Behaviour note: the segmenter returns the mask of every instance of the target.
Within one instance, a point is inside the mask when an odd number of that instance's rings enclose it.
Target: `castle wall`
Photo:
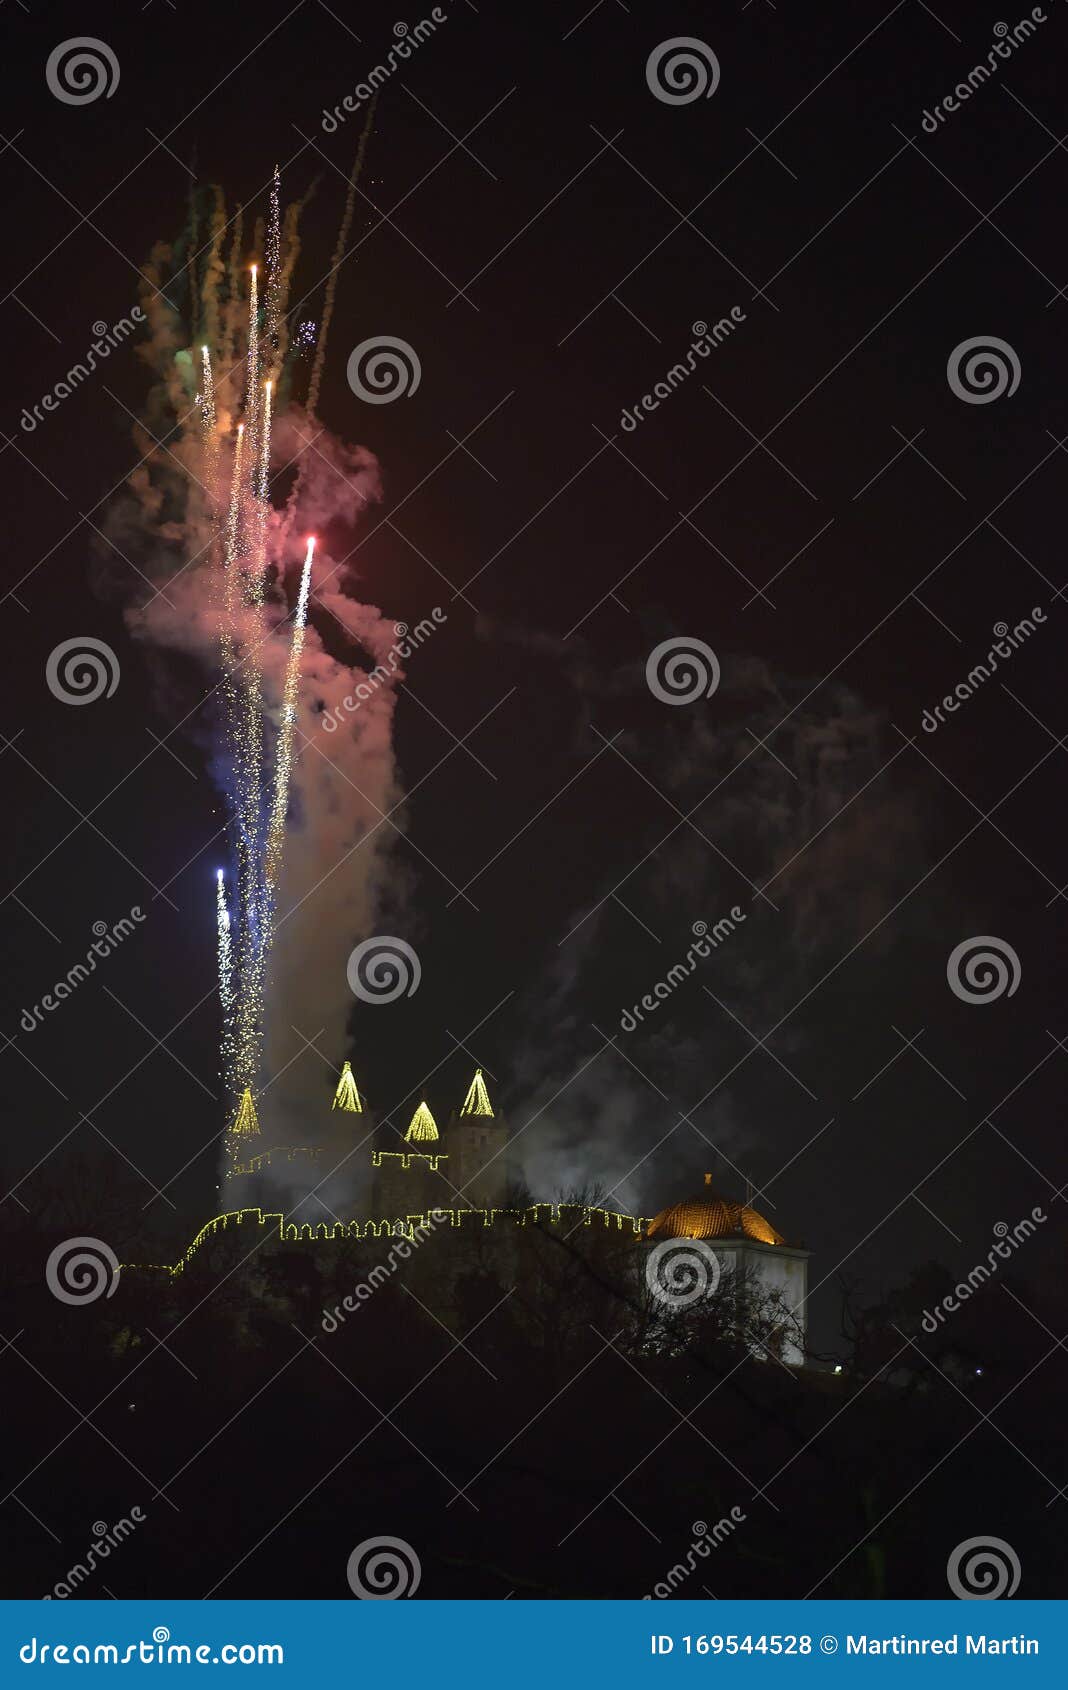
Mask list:
[[[371,1205],[374,1216],[379,1219],[405,1219],[412,1216],[422,1216],[434,1209],[453,1209],[457,1204],[449,1155],[443,1152],[427,1153],[406,1150],[402,1152],[383,1151],[372,1154],[374,1177]]]

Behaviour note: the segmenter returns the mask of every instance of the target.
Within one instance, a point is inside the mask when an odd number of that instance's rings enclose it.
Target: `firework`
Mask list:
[[[262,885],[260,826],[262,777],[260,700],[262,691],[254,651],[242,652],[242,633],[246,603],[239,546],[244,534],[243,505],[245,423],[237,427],[223,562],[225,612],[222,620],[221,641],[223,711],[227,729],[234,790],[240,919],[238,940],[239,978],[235,1016],[235,1075],[240,1089],[252,1084],[257,1071],[262,1019],[263,981],[262,940],[259,918]]]
[[[277,356],[284,287],[281,248],[280,197],[280,173],[276,165],[272,182],[266,247],[267,269],[267,286],[264,331],[264,336],[268,354],[272,364]]]
[[[205,463],[205,482],[208,493],[210,514],[214,517],[216,513],[218,494],[218,442],[216,408],[213,376],[208,345],[201,347],[202,359],[202,381],[200,397],[203,443]]]
[[[315,537],[309,537],[293,621],[293,633],[284,682],[280,728],[276,755],[274,789],[265,855],[266,884],[272,891],[276,884],[281,861],[292,761],[292,744],[301,656],[303,648]]]
[[[235,634],[237,595],[237,554],[239,530],[241,474],[244,434],[244,423],[238,425],[234,450],[228,518],[225,538],[224,575],[227,621],[223,626],[224,669],[233,667],[232,647]],[[227,659],[228,648],[230,652],[229,663]]]
[[[193,481],[206,487],[207,543],[220,672],[219,695],[233,867],[217,873],[216,902],[222,1070],[227,1096],[227,1146],[258,1131],[254,1101],[262,1084],[265,993],[276,900],[283,863],[302,663],[316,541],[308,539],[285,654],[277,649],[286,629],[280,610],[301,466],[284,510],[272,512],[270,478],[273,422],[289,405],[301,350],[312,354],[304,412],[314,413],[337,280],[354,212],[356,185],[371,129],[368,123],[357,152],[322,305],[319,330],[289,306],[291,280],[300,246],[298,223],[305,198],[282,207],[279,172],[274,170],[267,217],[255,230],[264,264],[247,263],[240,206],[229,226],[221,193],[194,205],[190,220],[207,235],[199,249],[193,234],[182,265],[190,294],[189,324],[199,324],[198,345],[181,354],[181,370],[195,372],[189,433]],[[298,339],[290,345],[290,316]]]
[[[218,869],[217,874],[217,906],[218,952],[221,1000],[227,1012],[232,1010],[234,999],[230,913],[226,901],[223,869]]]
[[[249,317],[247,339],[247,382],[245,400],[245,420],[254,439],[258,432],[260,391],[259,384],[258,286],[258,267],[254,263],[250,268]],[[254,476],[255,458],[250,456],[250,478]]]
[[[371,101],[350,174],[344,208],[326,285],[321,326],[315,358],[310,375],[307,402],[308,414],[314,416],[317,406],[328,335],[335,303],[338,273],[345,256],[345,248],[355,208],[355,198],[373,125],[377,98],[377,90]]]

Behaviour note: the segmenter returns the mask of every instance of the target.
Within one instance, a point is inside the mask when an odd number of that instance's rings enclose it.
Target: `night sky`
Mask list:
[[[706,1169],[812,1252],[813,1328],[833,1348],[840,1267],[875,1295],[933,1257],[963,1267],[986,1253],[994,1224],[1048,1209],[1021,1272],[1056,1275],[1063,1264],[1064,897],[1063,517],[1067,156],[1059,133],[1068,17],[1060,4],[932,135],[921,121],[991,49],[1009,12],[950,0],[871,7],[569,5],[523,8],[458,2],[381,94],[337,302],[319,412],[332,431],[378,457],[385,498],[334,548],[352,595],[413,626],[439,606],[448,618],[412,659],[396,707],[394,750],[404,800],[375,835],[380,932],[405,937],[423,964],[418,993],[390,1006],[352,1006],[347,1045],[301,1058],[313,1124],[347,1055],[376,1111],[402,1128],[422,1095],[446,1115],[481,1063],[520,1140],[522,1170],[539,1195],[593,1183],[644,1215],[689,1192]],[[262,216],[275,163],[288,198],[320,180],[306,214],[298,291],[316,317],[361,119],[321,124],[395,41],[396,7],[216,7],[156,0],[142,11],[7,5],[3,139],[5,638],[4,1187],[24,1201],[57,1149],[109,1158],[131,1208],[113,1222],[172,1260],[214,1208],[220,1130],[213,891],[223,804],[210,776],[209,676],[161,667],[123,620],[142,584],[101,538],[106,509],[140,455],[131,433],[150,379],[131,342],[30,433],[19,419],[133,303],[152,243],[180,239],[192,173]],[[68,106],[48,92],[44,67],[53,45],[82,32],[108,41],[122,70],[112,97]],[[108,642],[122,671],[113,696],[72,708],[47,689],[49,653],[77,635]],[[372,407],[345,380],[349,350],[378,334],[404,339],[422,366],[417,392]],[[675,637],[711,646],[722,672],[717,690],[684,706],[655,698],[645,676],[650,652]],[[947,959],[960,942],[986,934],[1019,957],[1019,988],[989,1003],[965,1003],[948,988]],[[673,105],[651,92],[646,62],[660,42],[689,35],[709,43],[720,71],[711,96]],[[135,904],[148,918],[89,982],[30,1034],[19,1017]],[[957,396],[946,363],[974,336],[1007,343],[1020,383],[986,404]],[[619,1020],[734,905],[746,919],[635,1032]],[[1047,618],[935,733],[920,722],[1034,606]],[[737,327],[637,428],[620,421],[732,307]]]

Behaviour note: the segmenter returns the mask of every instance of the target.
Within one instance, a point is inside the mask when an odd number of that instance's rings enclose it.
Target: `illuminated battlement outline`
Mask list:
[[[373,1151],[372,1156],[372,1166],[377,1169],[382,1167],[383,1162],[400,1163],[402,1171],[410,1172],[412,1163],[425,1164],[431,1173],[436,1173],[441,1162],[449,1161],[449,1152],[387,1151]]]
[[[596,1207],[564,1203],[542,1202],[520,1209],[497,1207],[488,1209],[432,1207],[420,1214],[403,1217],[300,1224],[286,1220],[285,1214],[251,1207],[218,1215],[201,1228],[181,1259],[175,1264],[122,1264],[122,1271],[163,1272],[177,1278],[207,1241],[244,1226],[247,1231],[262,1231],[281,1245],[375,1239],[390,1237],[414,1240],[416,1231],[446,1226],[461,1231],[492,1228],[500,1216],[519,1229],[531,1226],[564,1224],[563,1215],[582,1217],[574,1223],[592,1227],[595,1216],[605,1230],[642,1239],[650,1220]]]
[[[283,1159],[291,1162],[304,1157],[317,1161],[322,1155],[322,1147],[304,1146],[274,1146],[250,1159],[248,1163],[235,1165],[228,1171],[227,1178],[256,1173],[266,1166],[271,1166],[273,1158]]]

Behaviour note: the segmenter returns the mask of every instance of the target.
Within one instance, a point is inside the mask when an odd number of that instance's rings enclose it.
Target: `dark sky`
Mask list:
[[[971,1263],[998,1223],[1051,1207],[1034,1268],[1062,1260],[1064,1000],[1063,490],[1066,152],[1059,139],[1068,19],[1060,4],[932,135],[920,123],[1018,19],[988,5],[794,6],[468,5],[461,2],[383,91],[338,298],[320,410],[332,430],[378,455],[386,498],[361,531],[349,591],[411,625],[440,605],[449,620],[413,659],[395,718],[399,778],[414,793],[389,828],[382,927],[416,945],[424,973],[414,998],[353,1015],[348,1050],[373,1105],[404,1123],[422,1090],[446,1113],[482,1062],[542,1185],[596,1179],[648,1214],[715,1167],[732,1193],[750,1179],[779,1230],[812,1248],[826,1331],[840,1262],[876,1291],[931,1257]],[[199,717],[176,734],[157,685],[116,600],[94,589],[102,512],[138,459],[130,431],[150,379],[130,345],[30,434],[19,419],[137,298],[138,271],[155,241],[181,235],[191,172],[262,214],[276,161],[289,197],[322,178],[306,218],[300,292],[326,275],[359,119],[326,134],[320,121],[390,49],[397,8],[154,3],[145,8],[5,7],[4,196],[6,771],[5,1190],[63,1141],[102,1149],[149,1207],[164,1252],[213,1212],[218,1079],[211,838],[221,821]],[[345,381],[348,350],[378,333],[403,337],[420,356],[419,391],[385,406],[363,405]],[[44,667],[56,644],[84,634],[111,644],[122,671],[114,696],[74,709],[49,694]],[[719,691],[684,707],[658,701],[644,679],[649,652],[674,636],[705,641],[722,665]],[[45,85],[52,46],[82,32],[108,41],[121,69],[112,97],[66,106]],[[688,35],[709,43],[721,74],[712,96],[676,106],[653,96],[645,67],[658,43]],[[1011,945],[1021,966],[1015,995],[968,1005],[948,990],[947,957],[975,934]],[[19,1016],[135,903],[150,919],[72,1000],[27,1034]],[[973,336],[1007,342],[1020,385],[989,403],[966,403],[949,386],[946,361]],[[622,1033],[619,1018],[733,905],[747,920],[641,1030]],[[935,734],[920,719],[989,652],[996,623],[1015,625],[1037,605],[1048,619]],[[737,330],[633,432],[619,421],[689,350],[695,329],[735,309]],[[309,1120],[330,1092],[326,1064],[308,1058]]]

